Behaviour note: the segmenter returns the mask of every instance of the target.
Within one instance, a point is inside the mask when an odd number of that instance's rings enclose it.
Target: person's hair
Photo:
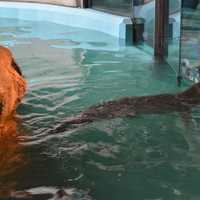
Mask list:
[[[15,61],[16,60],[12,59],[12,63],[11,64],[12,66],[18,74],[22,76],[22,73],[18,65]]]

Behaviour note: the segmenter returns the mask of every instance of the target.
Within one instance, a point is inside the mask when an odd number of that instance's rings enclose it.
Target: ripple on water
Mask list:
[[[89,106],[108,100],[130,95],[145,95],[166,92],[175,92],[180,89],[174,87],[176,79],[172,70],[166,66],[157,66],[153,61],[151,56],[133,47],[120,46],[118,41],[110,36],[90,31],[48,23],[41,23],[2,19],[0,26],[0,37],[2,44],[9,44],[13,51],[17,61],[21,67],[29,84],[29,90],[22,104],[18,110],[23,126],[17,140],[12,137],[4,147],[4,152],[12,153],[15,163],[5,162],[1,165],[2,160],[9,161],[6,153],[0,159],[0,173],[7,172],[5,176],[0,176],[0,186],[5,185],[4,190],[0,187],[0,197],[5,191],[9,194],[18,195],[19,199],[24,195],[32,195],[36,198],[43,199],[56,199],[60,189],[62,194],[69,194],[68,198],[81,200],[94,199],[124,200],[165,199],[180,199],[200,197],[199,190],[195,190],[196,185],[200,184],[199,162],[198,158],[199,152],[199,124],[198,109],[191,112],[192,120],[190,130],[186,129],[180,117],[174,113],[167,115],[160,115],[138,116],[133,119],[116,119],[107,121],[95,122],[89,125],[69,128],[62,132],[53,132],[57,126],[63,122],[65,118],[75,115]],[[16,158],[21,158],[26,165],[21,165],[21,160]],[[4,146],[0,145],[0,154]],[[5,170],[11,167],[12,171]],[[188,184],[192,185],[188,190]]]

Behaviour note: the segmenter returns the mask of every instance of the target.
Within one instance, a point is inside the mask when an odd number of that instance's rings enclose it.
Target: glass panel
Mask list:
[[[104,10],[105,10],[109,12],[123,15],[127,16],[131,16],[132,6],[132,0],[92,0],[92,7],[97,9]]]
[[[174,70],[177,74],[178,77],[180,72],[179,73],[180,55],[180,32],[181,25],[180,27],[181,21],[181,0],[170,0],[169,3],[169,14],[170,12],[169,21],[169,25],[168,30],[169,28],[168,40],[169,44],[168,53],[168,58],[167,60],[169,64]]]
[[[145,44],[147,44],[152,47],[154,46],[154,37],[155,19],[155,0],[142,1],[136,0],[134,2],[134,18],[142,18],[144,21],[144,29],[143,38],[145,42]],[[152,52],[153,54],[153,50],[152,48]]]
[[[200,7],[199,0],[192,0],[188,1],[184,0],[183,3],[182,27],[182,39],[181,46],[182,46],[181,50],[182,68],[183,76],[195,82],[200,81],[200,64],[199,60],[200,54]]]
[[[134,9],[134,18],[143,18],[145,22],[143,38],[144,38],[145,44],[149,44],[147,45],[153,48],[153,46],[154,48],[154,43],[155,23],[155,0],[135,0],[133,1]],[[180,11],[181,9],[180,0],[169,0],[169,4],[170,20],[171,26],[173,26],[174,30],[171,30],[170,34],[172,38],[172,33],[175,40],[175,38],[180,38]],[[177,45],[179,45],[175,47],[177,47],[180,45],[176,44]],[[152,48],[152,53],[153,51],[153,49]]]

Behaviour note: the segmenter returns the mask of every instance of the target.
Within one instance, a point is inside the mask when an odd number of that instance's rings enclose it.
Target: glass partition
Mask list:
[[[155,0],[91,0],[92,8],[100,10],[102,10],[116,14],[128,16],[134,18],[136,23],[139,22],[139,26],[142,27],[141,23],[143,23],[143,32],[139,31],[143,38],[144,44],[148,44],[152,49],[154,46],[155,18]],[[170,28],[171,34],[170,32],[171,36],[173,31],[173,37],[180,38],[180,31],[177,29],[180,29],[180,13],[181,5],[180,0],[170,0],[169,4],[170,10]],[[171,30],[173,25],[174,30]],[[153,49],[152,50],[153,53]]]
[[[184,77],[191,80],[196,82],[200,81],[200,5],[199,0],[192,0],[188,1],[184,0],[183,3],[182,25],[182,29],[181,48],[181,52],[182,72]]]
[[[155,34],[154,36],[155,30],[155,11],[156,13],[155,6],[155,0],[135,0],[133,1],[134,11],[134,18],[143,18],[144,20],[144,32],[143,34],[144,42],[153,48],[154,46],[154,40]],[[178,39],[180,38],[180,15],[181,5],[180,0],[169,0],[169,19],[170,17],[169,24],[169,38],[171,41],[173,37],[175,42],[175,38]],[[176,43],[177,51],[179,46],[177,43]]]
[[[167,59],[167,63],[173,68],[176,73],[178,77],[183,76],[191,80],[196,81],[200,81],[200,63],[199,59],[200,51],[200,5],[199,0],[169,0],[169,24],[167,32],[168,41],[168,49],[166,57]],[[154,49],[155,31],[155,16],[156,12],[155,5],[156,0],[91,0],[92,8],[109,12],[116,14],[121,15],[132,17],[134,24],[138,29],[138,35],[137,39],[141,41],[141,47],[145,46],[145,50],[149,49],[152,54]]]
[[[143,31],[140,30],[140,39],[143,38],[143,40],[153,47],[154,34],[155,14],[155,0],[92,0],[92,8],[100,10],[104,10],[104,11],[124,16],[128,16],[134,19],[136,19],[135,22],[137,22],[141,23],[137,26],[143,26]]]
[[[144,44],[148,44],[148,46],[153,47],[154,45],[154,39],[155,21],[155,0],[150,0],[146,1],[142,0],[144,1],[135,0],[134,2],[133,0],[134,12],[134,18],[137,19],[143,19],[144,23],[144,31],[143,36]]]
[[[167,61],[169,65],[173,68],[177,75],[178,77],[180,74],[180,70],[179,66],[180,62],[180,46],[181,28],[181,9],[182,5],[181,0],[169,0],[169,18],[168,37],[168,46],[169,44],[168,50],[168,54]]]

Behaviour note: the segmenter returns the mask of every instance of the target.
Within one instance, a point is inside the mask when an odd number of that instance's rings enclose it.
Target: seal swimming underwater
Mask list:
[[[138,96],[126,97],[116,100],[105,102],[99,105],[90,107],[76,116],[65,119],[62,124],[56,127],[55,132],[60,132],[64,131],[71,125],[76,125],[88,123],[99,120],[103,120],[115,118],[120,117],[134,117],[140,114],[160,114],[165,113],[178,112],[184,114],[190,112],[191,108],[192,108],[200,103],[200,83],[196,83],[186,90],[182,92],[175,94],[163,94],[148,96]]]

